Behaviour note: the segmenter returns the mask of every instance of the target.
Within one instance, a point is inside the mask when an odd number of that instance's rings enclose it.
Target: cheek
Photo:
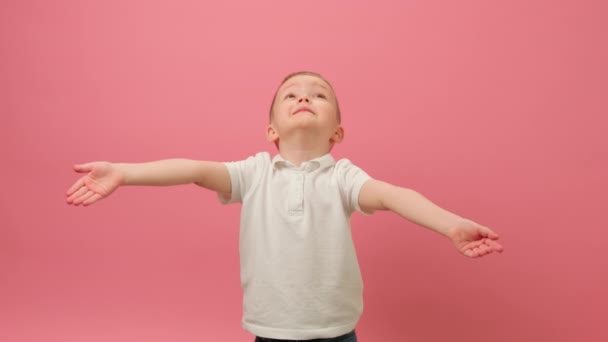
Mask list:
[[[337,119],[337,108],[334,104],[325,102],[323,105],[323,109],[327,112],[333,114]]]
[[[274,114],[273,114],[275,119],[277,119],[284,118],[289,116],[290,110],[288,107],[282,106],[277,106],[275,109]]]

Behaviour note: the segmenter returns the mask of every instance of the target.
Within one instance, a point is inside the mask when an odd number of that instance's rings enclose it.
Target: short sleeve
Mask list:
[[[231,181],[231,193],[218,193],[218,197],[221,203],[225,204],[234,203],[240,203],[246,195],[254,186],[270,163],[270,154],[266,152],[261,152],[244,160],[225,163],[229,173]]]
[[[346,210],[350,213],[358,211],[366,215],[369,215],[367,213],[363,212],[359,205],[359,193],[364,183],[372,178],[364,171],[360,168],[351,163],[348,159],[341,159],[336,164],[334,177],[336,178]]]

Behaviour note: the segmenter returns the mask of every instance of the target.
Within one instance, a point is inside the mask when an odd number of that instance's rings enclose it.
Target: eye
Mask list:
[[[291,98],[295,98],[295,95],[292,93],[288,93],[284,98],[286,99]]]
[[[316,96],[320,98],[325,99],[327,98],[325,94],[320,93],[316,95]]]

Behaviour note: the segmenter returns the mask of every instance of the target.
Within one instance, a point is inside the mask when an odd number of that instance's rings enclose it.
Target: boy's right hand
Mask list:
[[[92,163],[74,165],[74,170],[79,173],[87,173],[76,181],[69,189],[66,194],[68,204],[78,205],[82,204],[85,206],[89,205],[103,198],[108,196],[121,185],[122,180],[122,176],[120,172],[112,163],[106,162],[90,162]]]

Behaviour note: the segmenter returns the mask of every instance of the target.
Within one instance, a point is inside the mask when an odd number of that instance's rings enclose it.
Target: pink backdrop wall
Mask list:
[[[175,157],[215,160],[237,160],[262,150],[275,151],[264,139],[267,111],[274,90],[284,74],[301,69],[319,71],[333,82],[342,105],[346,139],[335,151],[335,157],[347,157],[376,177],[420,192],[445,208],[489,226],[501,234],[506,253],[475,260],[462,257],[443,239],[388,212],[353,218],[353,227],[365,284],[365,311],[358,328],[360,341],[607,341],[608,274],[606,204],[608,162],[606,4],[601,1],[373,1],[373,5],[362,1],[4,1],[0,5],[0,140],[2,188],[0,192],[0,341],[252,341],[252,337],[240,328],[241,298],[238,275],[238,206],[221,206],[214,194],[194,186],[124,188],[90,208],[66,206],[63,194],[77,177],[70,165],[93,160],[136,162]]]

